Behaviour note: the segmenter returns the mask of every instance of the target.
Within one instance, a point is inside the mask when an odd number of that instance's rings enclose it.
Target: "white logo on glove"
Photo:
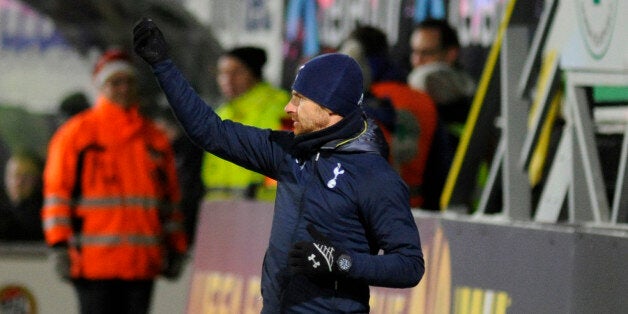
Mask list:
[[[332,272],[332,266],[334,262],[333,252],[335,251],[334,247],[330,247],[325,245],[314,243],[315,248],[320,252],[325,259],[326,262],[328,267],[329,271]]]
[[[313,268],[318,268],[316,267],[320,266],[320,262],[316,261],[315,256],[315,254],[311,254],[308,258],[308,260],[313,262]]]

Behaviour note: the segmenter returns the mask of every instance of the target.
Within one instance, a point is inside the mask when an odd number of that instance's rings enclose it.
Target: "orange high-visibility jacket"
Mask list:
[[[397,113],[397,136],[412,138],[416,135],[413,156],[405,156],[400,160],[401,156],[395,156],[399,152],[395,147],[396,141],[392,140],[393,135],[383,127],[382,129],[385,137],[391,145],[391,159],[395,168],[408,186],[410,191],[410,202],[412,207],[419,207],[423,205],[423,193],[424,173],[437,124],[438,115],[435,103],[428,94],[411,88],[407,84],[391,81],[382,81],[371,84],[371,91],[376,97],[389,98]],[[405,122],[404,131],[400,126],[400,121]],[[412,127],[408,127],[407,123],[416,124]],[[415,129],[413,132],[407,129]],[[409,134],[399,134],[405,132]]]
[[[176,206],[181,199],[175,168],[174,154],[166,136],[149,121],[141,116],[136,107],[126,110],[101,96],[93,108],[77,115],[60,127],[49,143],[47,161],[44,173],[44,192],[45,202],[42,213],[46,243],[51,246],[67,244],[70,248],[72,278],[101,279],[120,279],[131,280],[152,279],[160,273],[165,255],[169,252],[184,253],[187,249],[187,242],[183,228],[183,216]]]

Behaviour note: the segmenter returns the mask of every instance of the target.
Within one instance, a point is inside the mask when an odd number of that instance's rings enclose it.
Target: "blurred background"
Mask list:
[[[440,212],[414,211],[429,266],[420,287],[404,292],[375,290],[373,313],[593,313],[627,313],[628,276],[622,272],[628,253],[628,171],[628,26],[623,18],[628,12],[626,0],[339,0],[71,0],[0,0],[0,174],[11,152],[22,149],[35,151],[45,159],[47,143],[62,119],[60,109],[69,96],[83,92],[90,104],[94,97],[91,68],[99,55],[108,47],[132,48],[132,27],[144,15],[156,21],[171,47],[170,54],[194,87],[210,106],[218,106],[220,98],[215,78],[217,56],[236,45],[255,45],[265,48],[269,56],[263,74],[272,84],[289,89],[299,64],[320,53],[335,50],[357,24],[375,25],[386,32],[394,61],[409,70],[410,36],[413,25],[430,17],[447,19],[457,30],[462,48],[459,62],[478,84],[469,117],[448,178]],[[159,284],[155,308],[157,313],[177,313],[196,300],[198,308],[206,306],[229,312],[229,302],[244,291],[254,291],[259,266],[233,270],[230,265],[195,262],[179,282]],[[42,246],[7,245],[0,246],[0,305],[9,304],[1,289],[15,281],[29,288],[40,303],[51,308],[40,309],[42,313],[60,313],[69,307],[43,295],[48,294],[72,299],[67,288],[56,283]],[[272,208],[259,203],[215,206],[226,218],[236,214],[241,225],[222,227],[205,216],[200,217],[204,237],[216,237],[215,232],[230,232],[261,252],[266,244],[265,231],[250,230],[251,221],[269,222]],[[137,59],[143,106],[148,111],[167,106],[148,67]],[[248,252],[234,249],[234,257],[225,257],[219,263],[249,259]],[[213,246],[196,251],[207,261],[213,256]],[[260,207],[264,214],[250,216],[250,206]],[[215,245],[210,241],[200,241],[201,245]]]

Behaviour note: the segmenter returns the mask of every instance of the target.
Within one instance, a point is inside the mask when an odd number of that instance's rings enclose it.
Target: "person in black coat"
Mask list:
[[[6,164],[4,176],[4,180],[5,190],[2,196],[2,201],[0,207],[0,240],[25,241],[43,241],[43,234],[41,216],[41,209],[43,204],[42,189],[42,174],[44,162],[42,158],[33,152],[27,151],[17,151],[11,155]]]

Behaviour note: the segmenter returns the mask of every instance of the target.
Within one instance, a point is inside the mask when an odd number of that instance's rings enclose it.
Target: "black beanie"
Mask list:
[[[304,64],[299,70],[292,86],[293,90],[340,115],[345,116],[357,109],[362,101],[363,79],[361,68],[355,60],[347,55],[339,53],[329,53],[315,57]]]
[[[259,79],[263,78],[262,77],[262,69],[265,64],[267,60],[267,56],[265,50],[257,47],[248,46],[242,47],[235,48],[224,53],[224,55],[234,57],[236,58],[249,68],[253,75]]]

